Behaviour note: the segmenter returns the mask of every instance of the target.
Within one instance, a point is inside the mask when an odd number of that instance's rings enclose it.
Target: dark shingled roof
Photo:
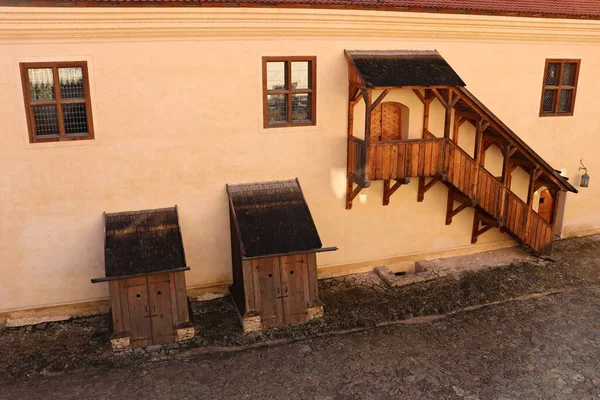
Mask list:
[[[243,247],[242,252],[242,257],[255,257],[321,249],[322,245],[320,238],[299,184],[297,180],[275,181],[249,184],[227,185],[227,189],[230,201],[230,205],[234,214]]]
[[[105,229],[106,233],[105,246],[105,269],[107,278],[123,277],[174,270],[187,269],[178,218],[177,207],[170,208],[105,214]],[[101,278],[95,281],[105,280]]]
[[[367,87],[377,87],[390,86],[394,87],[411,86],[466,86],[459,76],[437,51],[390,50],[386,51],[356,51],[346,50],[347,55]]]

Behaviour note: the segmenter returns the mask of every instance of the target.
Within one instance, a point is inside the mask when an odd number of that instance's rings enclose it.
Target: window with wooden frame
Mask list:
[[[315,125],[316,121],[316,57],[263,57],[263,116],[265,128]]]
[[[547,59],[545,67],[541,104],[540,111],[540,116],[573,116],[575,101],[580,65],[580,60],[572,59]]]
[[[23,89],[29,134],[30,143],[89,139],[94,138],[87,66],[87,62],[45,62],[41,63],[20,63]]]

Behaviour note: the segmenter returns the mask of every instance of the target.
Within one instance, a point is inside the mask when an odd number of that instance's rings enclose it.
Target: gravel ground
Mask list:
[[[600,258],[600,235],[556,242],[552,256],[556,262],[538,260],[453,275],[434,281],[402,287],[390,288],[374,273],[354,275],[320,281],[320,296],[325,304],[325,317],[306,324],[248,334],[243,334],[230,298],[226,298],[192,304],[197,334],[193,340],[166,348],[139,349],[129,354],[114,354],[108,344],[110,316],[106,315],[6,330],[0,336],[0,382],[16,381],[35,376],[47,377],[67,373],[83,373],[110,368],[127,368],[204,352],[240,350],[247,347],[277,344],[395,323],[418,317],[450,314],[472,307],[510,300],[531,294],[565,290],[569,288],[590,288],[600,285],[598,262]]]
[[[288,345],[178,359],[119,368],[97,368],[93,370],[50,377],[35,377],[0,385],[0,398],[5,399],[192,399],[418,399],[600,399],[600,289],[579,289],[573,291],[516,302],[510,302],[452,316],[432,323],[376,328],[357,333],[314,338]]]

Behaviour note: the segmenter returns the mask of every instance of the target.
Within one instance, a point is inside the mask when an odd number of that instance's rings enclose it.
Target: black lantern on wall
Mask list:
[[[582,187],[587,188],[589,185],[589,180],[590,178],[587,172],[587,168],[585,166],[582,162],[582,160],[580,160],[581,167],[578,169],[581,170],[579,171],[584,170],[584,174],[581,177],[580,183],[580,187]]]

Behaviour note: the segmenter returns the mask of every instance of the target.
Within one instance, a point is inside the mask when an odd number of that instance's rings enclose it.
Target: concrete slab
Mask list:
[[[417,261],[415,267],[416,271],[443,271],[449,274],[459,274],[466,271],[471,271],[509,265],[514,263],[532,260],[538,260],[538,258],[530,255],[522,249],[516,247],[502,249],[456,257],[442,258],[430,260]]]
[[[441,278],[447,275],[446,271],[431,270],[415,273],[408,273],[404,271],[400,272],[394,272],[385,266],[377,266],[374,270],[388,286],[393,287],[407,286],[412,284],[419,283]]]
[[[110,304],[108,300],[102,300],[90,302],[41,308],[9,312],[0,315],[0,323],[4,318],[6,327],[16,327],[30,325],[36,325],[41,323],[67,320],[73,318],[79,318],[108,313],[110,310]]]

